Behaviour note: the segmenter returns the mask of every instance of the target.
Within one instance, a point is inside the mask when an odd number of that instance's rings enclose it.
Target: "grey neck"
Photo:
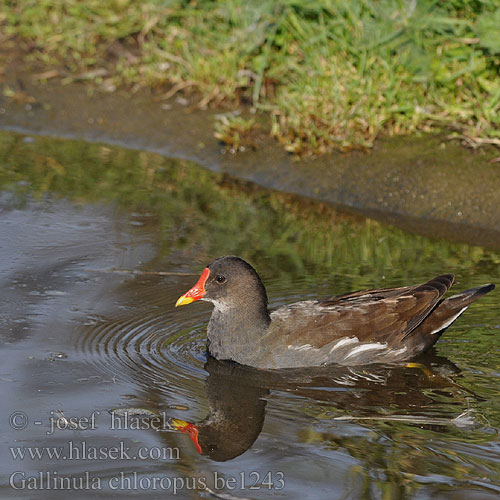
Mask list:
[[[271,321],[266,305],[258,304],[260,307],[247,308],[244,310],[238,307],[221,307],[214,303],[215,307],[208,326],[208,348],[210,353],[218,359],[229,359],[244,364],[248,364],[248,360],[254,355],[260,339],[266,332]]]

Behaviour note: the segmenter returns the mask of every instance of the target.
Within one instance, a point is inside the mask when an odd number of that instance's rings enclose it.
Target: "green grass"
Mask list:
[[[281,281],[309,280],[316,288],[319,275],[333,281],[342,280],[345,291],[367,287],[387,286],[388,281],[401,285],[416,280],[423,280],[448,268],[468,280],[474,279],[476,284],[491,281],[493,276],[500,276],[500,253],[488,249],[412,235],[372,220],[340,215],[331,207],[278,192],[263,190],[245,182],[228,179],[224,174],[215,174],[188,161],[171,160],[156,154],[79,141],[36,137],[33,142],[24,142],[23,136],[0,131],[0,191],[14,193],[9,207],[9,196],[3,201],[6,209],[21,208],[32,200],[64,199],[83,204],[114,204],[129,213],[147,214],[155,228],[153,233],[160,235],[161,255],[169,255],[178,252],[192,256],[198,262],[206,263],[217,255],[234,254],[256,263],[266,276],[275,276],[278,269],[281,274]]]
[[[370,1],[312,0],[308,2],[293,0],[246,2],[235,0],[222,2],[206,1],[130,0],[98,1],[0,0],[0,27],[5,36],[23,42],[28,58],[49,67],[64,67],[65,75],[72,79],[96,75],[93,80],[108,90],[124,85],[134,88],[151,87],[168,97],[179,91],[189,95],[201,107],[213,106],[234,109],[247,105],[262,115],[269,131],[290,152],[302,154],[371,147],[379,135],[397,135],[446,129],[466,138],[471,145],[500,143],[500,0],[429,0],[407,1],[388,0]],[[218,126],[217,134],[231,144],[240,142],[241,124],[230,118]]]

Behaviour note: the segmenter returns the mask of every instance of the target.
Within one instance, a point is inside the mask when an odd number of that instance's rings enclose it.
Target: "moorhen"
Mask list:
[[[494,284],[488,284],[467,290],[446,299],[441,298],[454,282],[454,275],[448,274],[436,277],[421,285],[358,291],[321,300],[307,300],[294,303],[269,311],[266,290],[255,269],[241,258],[233,256],[224,256],[216,259],[204,269],[198,282],[176,302],[176,306],[185,305],[200,299],[212,302],[214,307],[208,326],[208,352],[219,360],[228,360],[262,369],[276,369],[319,366],[329,364],[357,365],[371,363],[396,363],[413,358],[430,348],[440,336],[465,310],[475,300],[494,289]]]

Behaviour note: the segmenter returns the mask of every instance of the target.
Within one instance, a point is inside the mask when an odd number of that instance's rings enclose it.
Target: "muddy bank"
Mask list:
[[[181,99],[173,99],[168,105],[160,104],[151,94],[118,92],[107,94],[92,92],[83,84],[37,83],[29,72],[13,64],[6,64],[3,85],[11,90],[10,96],[3,92],[0,98],[0,128],[38,134],[54,135],[117,144],[131,148],[150,150],[167,156],[192,160],[214,171],[223,172],[272,188],[313,198],[330,203],[343,210],[363,214],[419,233],[500,248],[500,165],[491,161],[499,152],[494,150],[483,150],[472,152],[439,137],[405,138],[380,140],[371,153],[334,154],[312,159],[297,161],[270,142],[260,142],[255,148],[236,154],[224,153],[223,148],[214,137],[208,118],[211,112],[192,111]]]

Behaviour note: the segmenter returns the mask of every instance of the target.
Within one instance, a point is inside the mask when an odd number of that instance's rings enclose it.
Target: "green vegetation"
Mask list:
[[[270,132],[288,151],[300,154],[371,147],[378,134],[395,135],[446,128],[474,145],[486,143],[500,145],[500,0],[353,0],[313,0],[306,2],[290,0],[248,2],[242,1],[118,0],[104,1],[0,0],[0,28],[5,35],[23,43],[29,58],[50,67],[62,68],[66,79],[94,80],[110,91],[123,84],[133,87],[153,87],[168,97],[180,92],[190,94],[199,107],[218,106],[235,109],[244,104],[262,114]],[[234,127],[229,118],[219,134],[231,145]]]
[[[77,203],[108,203],[120,205],[127,213],[149,213],[157,227],[154,232],[161,234],[162,255],[181,251],[197,262],[206,262],[221,254],[241,255],[257,265],[265,277],[271,281],[279,273],[280,283],[292,281],[306,293],[312,287],[317,295],[318,278],[343,291],[426,279],[429,275],[442,273],[444,269],[452,269],[470,285],[491,281],[492,277],[500,274],[500,254],[483,248],[434,240],[385,226],[375,221],[341,215],[326,205],[271,191],[260,189],[244,182],[231,180],[222,174],[214,174],[190,162],[166,159],[160,155],[77,141],[37,138],[28,144],[18,134],[0,133],[0,190],[15,192],[20,200],[40,199],[62,197]]]

